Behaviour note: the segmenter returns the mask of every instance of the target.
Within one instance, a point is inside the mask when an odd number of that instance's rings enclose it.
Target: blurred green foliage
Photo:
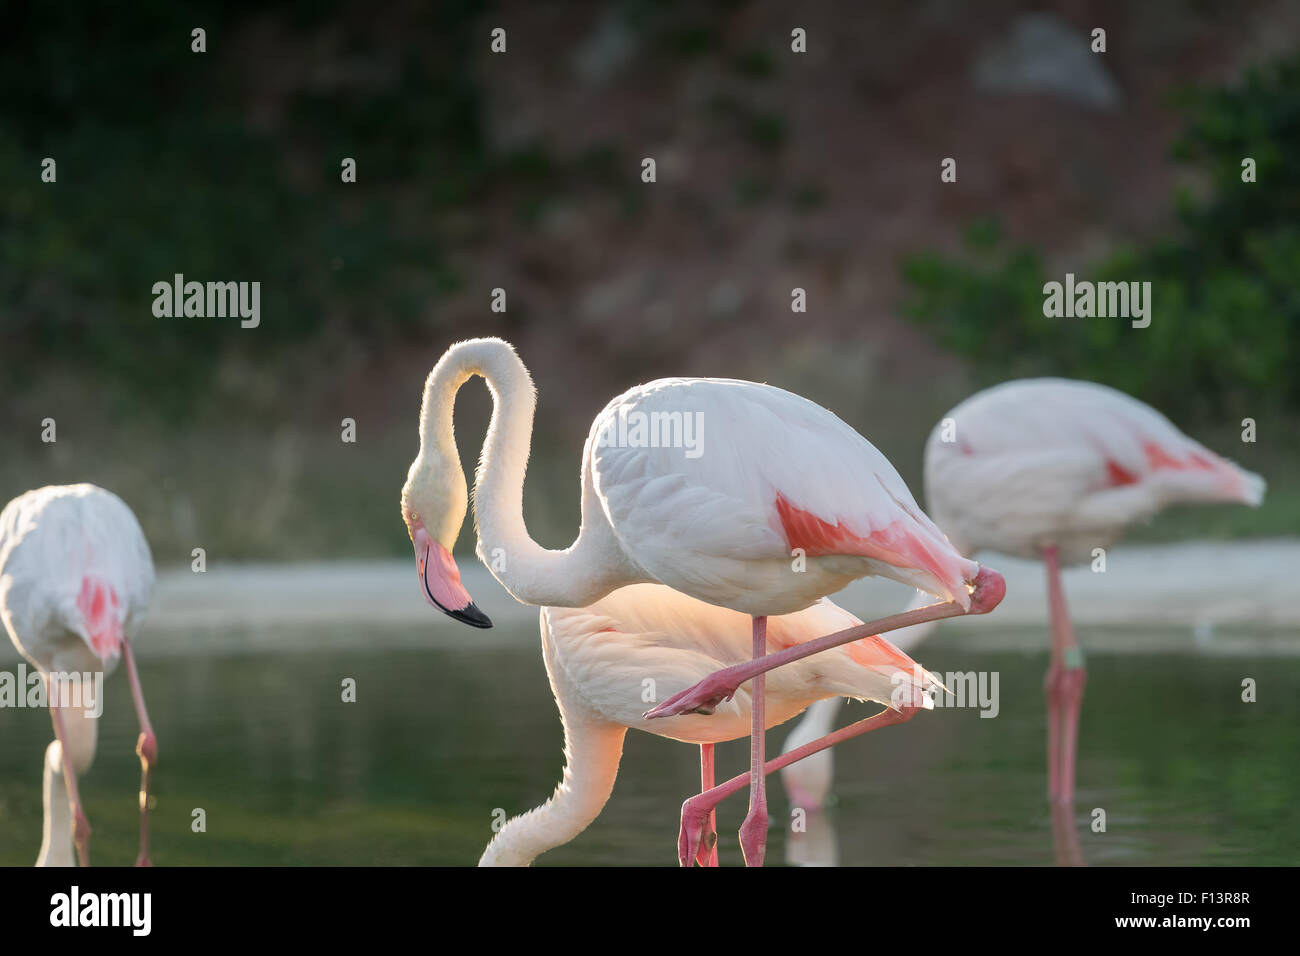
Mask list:
[[[233,354],[270,370],[283,365],[287,353],[323,334],[377,344],[408,331],[456,280],[430,229],[445,206],[472,198],[487,173],[467,32],[481,3],[469,0],[405,9],[403,29],[383,29],[353,3],[298,3],[264,14],[252,3],[199,3],[184,8],[159,0],[86,10],[71,18],[54,5],[20,4],[0,34],[0,240],[0,344],[6,389],[20,389],[56,365],[93,371],[115,397],[181,418],[194,407],[221,358]],[[262,324],[255,333],[240,331],[235,321],[154,318],[151,287],[178,272],[198,281],[260,281]],[[344,156],[358,159],[358,183],[339,181]],[[58,161],[55,186],[39,181],[43,157]],[[191,52],[191,29],[205,28],[208,53]]]
[[[903,264],[908,290],[905,312],[936,333],[990,382],[1018,376],[1057,374],[1105,382],[1186,417],[1300,409],[1300,378],[1288,371],[1300,364],[1300,162],[1300,56],[1247,72],[1240,83],[1229,88],[1188,89],[1176,101],[1187,122],[1174,154],[1199,172],[1197,189],[1186,188],[1177,195],[1178,226],[1172,234],[1140,246],[1121,249],[1075,279],[1152,282],[1151,326],[1139,329],[1122,319],[1045,317],[1043,284],[1065,278],[1046,274],[1042,257],[1028,246],[1008,244],[995,221],[974,222],[966,231],[964,256],[956,259],[932,252],[911,257]],[[1257,182],[1242,182],[1245,157],[1255,159]]]

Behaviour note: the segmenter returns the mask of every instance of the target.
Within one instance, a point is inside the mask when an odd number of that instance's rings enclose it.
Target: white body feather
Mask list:
[[[953,441],[946,441],[944,421],[931,432],[925,451],[925,481],[930,511],[958,548],[968,555],[984,549],[1036,559],[1047,545],[1057,545],[1065,565],[1089,559],[1093,548],[1110,546],[1129,525],[1147,520],[1162,508],[1175,503],[1241,502],[1257,506],[1264,492],[1264,480],[1225,460],[1181,432],[1156,410],[1114,389],[1092,383],[1058,379],[1014,380],[975,394],[948,413]]]
[[[630,559],[650,578],[708,602],[754,615],[791,613],[867,575],[886,576],[948,599],[969,602],[964,584],[979,568],[958,554],[917,503],[892,465],[869,441],[826,409],[790,392],[757,383],[716,379],[665,379],[634,388],[614,399],[596,419],[588,440],[590,480],[612,530]],[[937,568],[925,569],[852,553],[853,544],[843,544],[843,553],[806,555],[806,569],[792,575],[792,546],[778,510],[778,498],[849,537],[864,539],[893,527],[926,542]],[[615,432],[620,417],[653,422],[694,415],[702,425],[694,458],[681,447],[636,447],[601,444],[601,435]]]
[[[123,634],[133,636],[147,609],[154,585],[154,571],[148,543],[131,509],[114,494],[91,484],[41,487],[13,499],[0,514],[0,615],[13,643],[28,660],[43,671],[81,671],[110,669],[117,664],[117,653],[102,658],[91,646],[85,614],[78,604],[87,577],[107,583],[119,598],[115,612]]]

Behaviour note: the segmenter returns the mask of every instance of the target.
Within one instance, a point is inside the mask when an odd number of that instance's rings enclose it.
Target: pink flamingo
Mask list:
[[[752,700],[745,687],[710,715],[688,714],[652,721],[641,716],[648,695],[687,687],[726,664],[744,661],[750,656],[751,621],[747,615],[698,601],[659,584],[620,587],[591,606],[578,609],[547,607],[540,612],[545,663],[564,727],[566,765],[556,793],[543,805],[507,821],[484,851],[479,865],[529,865],[542,852],[571,841],[597,817],[612,792],[628,727],[701,746],[702,792],[685,803],[679,853],[680,864],[717,865],[714,806],[748,782],[748,772],[715,788],[713,780],[713,744],[746,735],[752,723]],[[940,686],[932,676],[882,637],[868,636],[773,672],[766,688],[765,726],[773,726],[791,718],[817,699],[836,694],[885,704],[888,710],[845,729],[839,740],[911,718],[917,709],[934,706],[925,693]],[[772,652],[859,624],[859,620],[825,599],[802,611],[768,618],[767,649]],[[765,770],[778,769],[774,759]]]
[[[117,495],[90,484],[42,487],[15,498],[0,513],[0,616],[15,646],[45,679],[56,740],[47,749],[44,773],[45,825],[38,865],[70,865],[69,838],[75,843],[79,865],[88,866],[90,827],[79,796],[78,777],[89,769],[97,746],[97,720],[84,707],[58,699],[69,675],[107,673],[124,660],[141,730],[136,751],[142,763],[140,845],[136,866],[150,866],[148,817],[151,773],[157,759],[156,739],[149,720],[130,643],[148,607],[155,578],[149,547],[133,512]]]
[[[1060,576],[1061,566],[1093,561],[1094,549],[1110,547],[1132,525],[1173,504],[1227,502],[1259,505],[1265,488],[1263,479],[1218,456],[1184,434],[1159,412],[1119,391],[1093,383],[1058,379],[1012,381],[975,394],[948,413],[930,434],[925,451],[925,483],[930,512],[964,555],[986,550],[1043,560],[1046,567],[1052,649],[1045,685],[1048,714],[1048,789],[1051,802],[1065,807],[1073,804],[1079,715],[1086,678],[1084,662],[1069,619]],[[811,803],[820,804],[831,776],[824,757],[819,765],[807,761],[785,771],[786,785]],[[791,731],[798,741],[829,726],[836,701],[828,701],[809,710],[809,729]],[[929,632],[930,623],[893,637],[902,648],[911,649]]]
[[[585,446],[581,474],[581,527],[575,543],[563,551],[547,551],[529,537],[522,514],[522,493],[536,401],[532,379],[511,346],[497,338],[459,342],[445,353],[426,380],[420,422],[420,448],[402,491],[402,513],[415,549],[420,587],[431,604],[471,626],[491,626],[464,588],[451,553],[467,510],[467,487],[455,444],[452,420],[456,392],[474,374],[485,378],[495,401],[474,489],[479,556],[507,590],[523,604],[584,608],[622,585],[657,581],[697,599],[752,616],[751,661],[747,668],[729,668],[651,710],[651,719],[715,707],[753,679],[750,811],[740,832],[747,863],[761,866],[768,823],[764,777],[764,676],[767,670],[822,650],[919,621],[989,611],[1005,593],[1001,575],[960,555],[919,507],[889,461],[861,435],[828,411],[798,395],[757,383],[717,379],[663,379],[633,388],[611,401],[595,420]],[[868,574],[894,578],[938,597],[942,604],[855,627],[767,656],[767,616],[796,612]]]

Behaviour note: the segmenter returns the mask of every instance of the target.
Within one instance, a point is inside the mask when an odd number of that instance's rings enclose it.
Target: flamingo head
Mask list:
[[[430,604],[458,621],[480,628],[492,627],[492,622],[475,604],[461,582],[460,573],[451,553],[467,510],[467,492],[463,473],[457,464],[455,468],[429,468],[420,457],[412,466],[402,493],[403,518],[414,548],[421,590]]]

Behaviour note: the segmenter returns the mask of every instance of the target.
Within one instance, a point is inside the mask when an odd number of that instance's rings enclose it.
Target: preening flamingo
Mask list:
[[[581,527],[575,543],[563,551],[547,551],[529,537],[522,514],[522,493],[535,409],[535,388],[512,346],[496,338],[457,343],[444,354],[426,380],[420,422],[420,448],[402,491],[403,516],[415,549],[420,584],[429,603],[462,621],[480,627],[491,625],[463,587],[451,552],[466,514],[468,495],[455,444],[452,419],[456,392],[473,374],[484,377],[495,401],[474,489],[479,555],[506,589],[524,604],[584,608],[622,585],[657,581],[703,601],[753,616],[750,665],[727,668],[649,711],[653,718],[715,708],[745,681],[754,680],[751,737],[751,807],[740,834],[747,863],[761,866],[768,820],[764,784],[764,673],[797,658],[920,620],[989,611],[1005,591],[1000,575],[961,556],[919,507],[892,465],[872,444],[830,412],[799,396],[768,385],[723,379],[665,379],[634,387],[611,401],[595,420],[585,445],[581,473]],[[888,576],[937,596],[944,603],[856,627],[766,657],[766,616],[797,612],[861,576]]]
[[[1047,574],[1052,651],[1044,688],[1048,709],[1049,796],[1055,804],[1073,803],[1079,713],[1086,677],[1083,659],[1068,617],[1059,568],[1093,560],[1093,549],[1110,547],[1129,525],[1146,520],[1166,506],[1183,503],[1238,502],[1255,506],[1263,499],[1264,479],[1229,462],[1182,433],[1158,411],[1123,393],[1095,383],[1057,379],[1012,381],[977,393],[954,408],[930,433],[925,452],[925,487],[930,513],[964,555],[986,550],[1044,560]],[[797,792],[816,788],[830,771],[806,762],[786,772]],[[911,649],[929,628],[893,638],[902,648]],[[825,723],[834,701],[817,708],[818,729]]]
[[[65,675],[112,672],[120,659],[124,661],[141,729],[136,751],[142,763],[140,849],[136,865],[149,865],[148,809],[151,773],[157,759],[156,739],[147,714],[131,644],[148,606],[155,577],[149,547],[134,514],[118,496],[91,484],[41,487],[13,499],[0,514],[0,616],[15,646],[42,675],[49,689],[50,710],[56,739],[47,750],[44,763],[45,834],[37,865],[70,865],[70,843],[74,843],[81,866],[89,865],[89,826],[79,794],[78,777],[90,768],[97,742],[96,718],[65,700],[56,700],[55,689]]]
[[[612,792],[628,727],[701,746],[702,793],[685,802],[679,852],[681,864],[717,865],[713,807],[748,781],[747,773],[714,788],[713,744],[747,735],[752,719],[751,697],[745,686],[711,715],[686,714],[653,721],[642,717],[647,686],[665,692],[686,688],[721,667],[750,657],[751,620],[748,615],[695,600],[659,584],[621,587],[587,608],[544,607],[540,615],[544,660],[564,727],[566,766],[554,796],[540,807],[508,820],[483,853],[480,865],[529,865],[540,853],[571,841],[597,817]],[[799,713],[813,701],[831,694],[876,701],[890,708],[845,730],[860,733],[909,718],[917,709],[933,705],[925,694],[939,683],[885,639],[872,635],[774,671],[766,687],[765,726],[774,726]],[[774,652],[862,622],[824,598],[803,611],[768,618],[767,649]],[[810,749],[830,744],[809,740]]]

